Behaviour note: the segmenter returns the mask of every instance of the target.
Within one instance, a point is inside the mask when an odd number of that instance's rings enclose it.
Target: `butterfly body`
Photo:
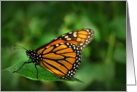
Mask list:
[[[35,50],[27,50],[26,53],[29,58],[32,61],[30,62],[25,62],[17,71],[21,69],[23,65],[27,63],[31,63],[33,62],[37,71],[37,79],[38,77],[38,70],[36,66],[38,65],[47,70],[53,74],[63,79],[69,79],[73,77],[78,69],[81,62],[81,53],[84,48],[92,41],[94,35],[94,31],[90,29],[80,29],[82,30],[78,30],[67,33],[56,38],[50,42],[46,44]]]

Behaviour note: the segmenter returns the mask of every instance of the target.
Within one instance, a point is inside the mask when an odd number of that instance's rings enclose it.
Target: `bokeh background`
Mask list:
[[[77,91],[82,90],[87,91],[91,90],[92,91],[126,91],[126,1],[74,1],[29,1],[2,1],[1,4],[1,90],[6,91],[42,91],[49,90],[58,91],[72,91],[70,90]],[[93,41],[83,50],[82,55],[82,62],[79,69],[76,74],[75,77],[83,81],[84,83],[79,82],[75,81],[37,81],[25,78],[17,74],[14,74],[8,71],[5,71],[5,69],[15,64],[21,60],[20,58],[24,58],[25,54],[19,57],[16,51],[11,47],[16,44],[24,47],[28,49],[36,49],[42,45],[63,34],[71,31],[79,29],[83,29],[84,28],[90,28],[95,31],[95,35]]]

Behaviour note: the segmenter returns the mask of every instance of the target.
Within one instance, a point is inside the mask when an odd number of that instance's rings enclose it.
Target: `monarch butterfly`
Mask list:
[[[24,65],[28,63],[34,63],[37,71],[37,79],[38,77],[38,70],[36,66],[39,65],[55,75],[63,79],[69,79],[74,76],[77,70],[78,69],[81,62],[81,53],[84,48],[91,42],[94,36],[94,31],[90,29],[82,29],[80,30],[76,30],[65,34],[60,36],[57,38],[35,50],[26,50],[26,53],[29,58],[31,61],[25,62],[24,63],[18,70],[14,71],[15,72],[19,71],[23,66]]]

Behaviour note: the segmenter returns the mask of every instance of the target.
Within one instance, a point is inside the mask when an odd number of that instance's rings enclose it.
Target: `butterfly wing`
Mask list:
[[[59,77],[64,79],[68,79],[72,77],[76,72],[81,62],[81,50],[80,52],[79,47],[74,44],[70,43],[58,43],[60,44],[51,45],[53,46],[46,47],[46,49],[41,50],[37,51],[39,52],[37,53],[42,55],[42,61],[40,61],[39,65],[44,68],[46,69],[55,75]]]
[[[60,36],[57,38],[56,38],[50,42],[44,45],[36,50],[37,51],[46,47],[61,43],[72,43],[78,46],[79,46],[80,50],[82,51],[92,40],[94,36],[94,31],[90,29],[82,29],[80,30],[76,30],[65,34]]]
[[[44,45],[36,50],[38,54],[40,54],[42,55],[42,59],[39,64],[42,67],[46,69],[55,75],[59,77],[64,79],[68,79],[72,77],[76,72],[81,62],[81,52],[92,40],[94,35],[94,31],[90,29],[80,29],[82,30],[78,30],[70,32],[60,36],[59,37]]]

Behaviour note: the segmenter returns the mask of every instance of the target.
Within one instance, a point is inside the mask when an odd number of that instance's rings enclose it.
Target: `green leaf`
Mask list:
[[[77,81],[81,82],[79,79],[73,78],[65,80],[58,77],[51,73],[45,69],[41,67],[38,65],[37,64],[38,72],[38,79],[36,78],[37,74],[37,72],[33,63],[28,63],[30,64],[25,64],[19,71],[14,73],[15,74],[16,73],[24,77],[34,80],[49,81]],[[20,62],[6,69],[6,70],[10,70],[8,71],[12,72],[16,70],[19,69],[24,62],[28,62],[26,61],[22,62]]]

